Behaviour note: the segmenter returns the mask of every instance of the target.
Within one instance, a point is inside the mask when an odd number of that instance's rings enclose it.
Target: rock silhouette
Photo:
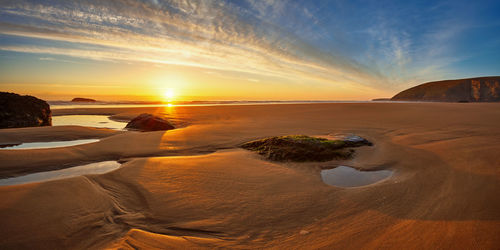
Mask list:
[[[127,125],[126,128],[132,130],[150,131],[165,130],[170,130],[176,128],[166,120],[160,117],[150,114],[144,113],[132,119]]]
[[[76,97],[78,98],[74,98],[70,101],[73,102],[96,102],[96,100],[88,98],[82,98]]]
[[[45,126],[52,126],[51,112],[49,104],[42,100],[32,96],[22,96],[14,93],[0,92],[0,128],[17,128],[22,127]]]

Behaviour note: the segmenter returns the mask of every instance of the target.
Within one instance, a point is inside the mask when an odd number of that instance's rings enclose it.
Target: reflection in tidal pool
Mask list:
[[[360,171],[354,168],[349,167],[345,166],[339,166],[332,169],[321,170],[321,175],[323,182],[330,185],[341,187],[355,187],[367,185],[372,184],[385,179],[392,175],[392,171],[388,170],[368,171]]]
[[[73,125],[89,127],[107,128],[111,129],[120,130],[124,128],[127,123],[110,120],[108,116],[104,115],[66,115],[62,116],[52,116],[52,126],[60,126]]]
[[[0,145],[0,150],[12,150],[33,149],[55,148],[72,146],[91,143],[99,141],[99,139],[82,139],[80,140],[62,141],[40,142],[32,142],[16,144],[12,144]]]
[[[60,179],[90,174],[102,174],[119,168],[121,164],[115,161],[105,161],[101,162],[94,163],[63,169],[51,171],[36,173],[23,176],[4,179],[0,179],[0,186],[15,185],[36,182],[40,182]]]

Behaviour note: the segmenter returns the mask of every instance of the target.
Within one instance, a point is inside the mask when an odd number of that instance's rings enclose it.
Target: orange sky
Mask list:
[[[39,60],[36,67],[32,67],[28,76],[13,69],[12,74],[3,75],[5,83],[1,84],[2,90],[25,94],[35,95],[48,100],[67,100],[76,97],[88,97],[102,100],[165,101],[165,92],[169,90],[174,93],[174,100],[184,101],[199,100],[368,100],[372,98],[392,95],[387,93],[366,87],[353,85],[347,82],[343,84],[333,84],[312,79],[284,79],[254,75],[238,72],[230,72],[199,67],[146,63],[114,63],[110,65],[82,60],[71,62],[55,60]],[[57,69],[59,73],[53,74]]]

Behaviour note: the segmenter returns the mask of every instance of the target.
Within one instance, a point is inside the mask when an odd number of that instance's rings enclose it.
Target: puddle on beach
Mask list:
[[[4,179],[0,179],[0,186],[15,185],[23,184],[27,183],[40,182],[60,179],[78,176],[90,174],[103,174],[119,168],[121,164],[115,161],[104,161],[100,162],[77,166],[69,168],[51,171],[36,173],[23,176]]]
[[[55,148],[72,146],[91,143],[99,141],[99,139],[82,139],[80,140],[61,141],[43,142],[32,142],[17,144],[8,144],[0,145],[0,150],[13,150],[34,149]]]
[[[321,170],[321,177],[323,182],[329,185],[340,187],[356,187],[363,186],[375,183],[385,179],[392,175],[392,171],[388,170],[368,171],[360,171],[354,168],[349,167],[345,166],[339,166],[332,169]]]
[[[52,116],[52,126],[58,126],[73,125],[89,127],[106,128],[118,130],[124,129],[127,123],[125,122],[120,122],[111,120],[108,116],[104,115],[66,115],[62,116]]]

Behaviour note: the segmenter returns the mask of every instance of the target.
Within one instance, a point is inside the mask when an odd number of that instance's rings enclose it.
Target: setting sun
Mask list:
[[[173,89],[168,89],[164,91],[163,96],[166,101],[172,101],[174,99],[175,95],[175,93]]]

